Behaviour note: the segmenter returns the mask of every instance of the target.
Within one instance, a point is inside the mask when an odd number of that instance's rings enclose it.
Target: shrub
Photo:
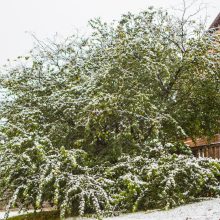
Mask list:
[[[80,215],[96,213],[97,217],[114,213],[156,208],[171,208],[194,200],[194,198],[215,196],[220,194],[220,164],[218,160],[199,158],[201,159],[194,158],[193,156],[172,154],[167,151],[167,147],[158,147],[159,143],[155,148],[149,146],[137,156],[125,155],[119,158],[117,162],[113,163],[105,162],[102,165],[87,167],[88,159],[86,153],[80,150],[66,150],[62,147],[60,150],[46,151],[41,145],[31,149],[27,148],[21,155],[13,152],[14,148],[5,150],[6,155],[1,155],[1,184],[2,196],[9,198],[8,209],[12,207],[18,207],[22,209],[28,209],[31,205],[35,209],[41,208],[44,202],[48,202],[60,211],[61,219],[70,214]]]
[[[17,206],[22,209],[28,209],[31,205],[35,209],[41,208],[44,202],[48,202],[53,206],[57,207],[61,212],[61,217],[63,218],[67,212],[83,215],[86,209],[87,213],[95,212],[98,216],[102,214],[102,210],[110,206],[109,201],[109,197],[105,191],[105,187],[108,185],[108,181],[102,177],[99,173],[92,174],[89,168],[83,164],[83,158],[86,154],[79,150],[66,150],[63,148],[56,150],[56,149],[48,151],[41,146],[36,146],[32,148],[27,148],[22,154],[18,155],[14,150],[14,148],[5,150],[6,155],[1,155],[1,159],[0,162],[2,165],[0,169],[1,177],[1,184],[2,196],[9,200],[6,215],[7,216],[10,208]]]
[[[158,158],[149,158],[145,156],[139,156],[132,158],[128,156],[122,157],[116,165],[106,170],[106,175],[110,178],[116,180],[116,185],[114,189],[114,196],[117,208],[133,211],[145,209],[160,208],[171,208],[194,200],[195,198],[220,195],[220,167],[219,161],[208,159],[196,159],[196,158],[183,155],[170,154],[166,154]]]

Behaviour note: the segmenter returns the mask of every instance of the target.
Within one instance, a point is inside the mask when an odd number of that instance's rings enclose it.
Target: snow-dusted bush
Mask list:
[[[122,157],[116,165],[106,170],[106,174],[111,180],[111,178],[115,180],[116,187],[113,195],[115,204],[118,209],[134,211],[142,209],[161,208],[171,208],[194,200],[195,198],[211,196],[215,196],[220,194],[220,162],[215,160],[205,158],[198,159],[184,155],[166,154],[158,158],[149,158],[146,154],[135,157],[126,156]]]
[[[2,196],[5,196],[9,200],[7,209],[9,209],[17,206],[22,209],[28,209],[30,205],[36,209],[41,208],[44,202],[48,202],[53,206],[57,207],[61,212],[61,216],[63,217],[68,213],[73,213],[83,215],[85,211],[89,213],[95,212],[98,216],[102,215],[102,211],[110,208],[109,197],[105,190],[108,185],[112,184],[112,181],[104,178],[101,174],[97,172],[95,173],[83,163],[82,159],[85,157],[85,153],[79,150],[66,150],[62,148],[58,150],[54,149],[46,149],[42,146],[34,146],[33,148],[28,148],[20,154],[15,153],[13,148],[4,150],[5,156],[1,157],[0,163],[1,163],[0,171]]]
[[[61,217],[72,214],[84,215],[86,213],[96,213],[97,217],[114,213],[114,211],[121,212],[133,211],[156,208],[169,208],[192,201],[197,197],[215,196],[220,194],[220,165],[219,161],[201,158],[197,159],[192,156],[172,154],[168,153],[166,147],[156,147],[158,153],[163,153],[152,157],[152,150],[146,150],[138,156],[123,155],[116,163],[105,163],[102,165],[88,167],[88,157],[85,152],[78,150],[67,150],[63,148],[58,150],[46,149],[42,146],[36,146],[32,148],[27,148],[22,154],[18,154],[11,149],[7,148],[0,160],[1,166],[0,170],[1,176],[1,195],[8,200],[8,210],[13,207],[18,207],[22,209],[28,209],[30,205],[36,209],[41,208],[44,202],[48,202],[59,210]],[[152,149],[152,146],[146,148]]]
[[[1,106],[0,117],[5,119],[6,123],[1,128],[1,134],[5,137],[0,146],[0,196],[7,199],[10,207],[15,205],[24,208],[32,206],[36,209],[46,202],[58,208],[62,217],[68,212],[82,214],[96,212],[99,217],[105,212],[111,212],[115,210],[135,210],[139,208],[170,207],[189,201],[198,196],[215,195],[218,191],[219,162],[215,161],[203,160],[193,158],[189,148],[182,143],[185,137],[211,136],[219,131],[220,112],[219,79],[219,46],[210,33],[205,33],[201,27],[194,29],[195,23],[186,19],[180,21],[165,12],[151,8],[136,15],[130,14],[124,15],[119,22],[109,25],[97,19],[90,22],[92,34],[87,37],[72,36],[62,43],[50,42],[51,43],[40,42],[27,56],[19,58],[17,65],[7,69],[1,76],[1,85],[7,92],[8,97]]]

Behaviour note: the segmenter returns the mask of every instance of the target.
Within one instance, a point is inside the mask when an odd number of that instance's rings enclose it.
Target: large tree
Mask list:
[[[181,153],[186,152],[187,148],[181,147],[183,140],[187,137],[211,136],[219,131],[220,111],[220,96],[219,89],[220,69],[219,58],[220,52],[217,38],[199,26],[194,27],[195,23],[188,19],[180,20],[160,10],[149,9],[136,15],[131,14],[123,15],[119,22],[110,25],[103,23],[98,19],[91,21],[92,33],[89,37],[72,36],[62,43],[38,41],[38,45],[32,50],[28,56],[20,57],[16,66],[7,70],[7,74],[2,75],[1,85],[8,90],[8,96],[1,110],[1,117],[7,121],[2,128],[5,140],[1,147],[1,168],[3,195],[15,190],[13,195],[21,195],[20,203],[26,204],[36,204],[36,200],[41,202],[55,197],[56,202],[62,207],[66,201],[61,199],[63,194],[58,189],[60,185],[68,188],[70,183],[59,181],[70,175],[86,175],[84,169],[79,164],[85,163],[89,167],[104,161],[116,163],[121,155],[126,154],[133,156],[138,155],[145,150],[149,151],[149,146],[162,152],[167,149],[173,153]],[[99,190],[98,184],[84,176],[78,181],[79,187],[82,182],[96,204],[93,193],[89,187],[94,183],[98,187],[92,190]],[[52,190],[44,181],[44,177],[49,174],[53,184]],[[63,175],[56,183],[53,175]],[[45,196],[40,189],[45,186],[46,191]],[[5,191],[7,184],[11,190]],[[102,195],[105,199],[104,192],[96,196]],[[18,164],[14,168],[15,160]],[[50,190],[55,191],[55,196]]]

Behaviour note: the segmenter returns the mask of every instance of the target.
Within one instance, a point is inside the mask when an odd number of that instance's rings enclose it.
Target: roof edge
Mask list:
[[[220,26],[220,12],[210,26],[209,29],[216,28],[219,26]]]

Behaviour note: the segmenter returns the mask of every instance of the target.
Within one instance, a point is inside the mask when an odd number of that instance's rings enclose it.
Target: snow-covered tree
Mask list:
[[[120,163],[119,158],[125,154],[135,158],[143,154],[150,170],[146,177],[142,172],[138,181],[141,198],[145,198],[144,192],[157,193],[160,187],[154,192],[150,181],[158,174],[158,184],[166,185],[168,191],[161,192],[156,196],[152,196],[152,207],[164,196],[170,201],[160,206],[170,206],[188,201],[186,197],[190,199],[201,194],[202,190],[194,191],[189,188],[187,193],[188,184],[201,181],[201,190],[207,182],[211,184],[210,190],[218,186],[216,172],[219,173],[219,166],[216,161],[212,173],[210,164],[206,166],[188,156],[184,156],[186,168],[176,154],[190,154],[189,149],[181,143],[187,137],[211,136],[219,131],[220,110],[219,81],[220,66],[219,61],[220,49],[216,39],[209,33],[189,19],[180,20],[163,11],[150,8],[136,15],[131,14],[123,15],[120,21],[109,25],[97,19],[89,22],[93,30],[91,35],[87,37],[72,36],[62,43],[38,41],[38,45],[27,56],[19,58],[16,66],[8,69],[7,74],[2,76],[1,84],[8,92],[8,96],[1,110],[1,117],[8,120],[1,130],[6,139],[0,149],[0,172],[2,195],[10,199],[9,205],[17,204],[25,207],[31,204],[36,208],[41,206],[44,201],[48,201],[62,210],[62,216],[67,210],[73,211],[75,205],[79,203],[79,213],[96,211],[100,216],[102,209],[111,210],[111,206],[130,209],[130,205],[119,205],[126,204],[122,195],[130,194],[136,195],[134,190],[122,193],[119,189],[134,178],[130,175],[126,176],[109,177],[106,173],[111,163],[118,167]],[[164,168],[169,174],[154,170],[158,160],[165,164]],[[188,171],[189,176],[184,187],[179,179],[181,174]],[[176,184],[171,181],[177,181],[178,194],[167,192]],[[114,189],[113,182],[121,179],[123,184]],[[211,173],[209,178],[203,179],[207,171]],[[163,179],[164,175],[169,175],[170,181]],[[200,168],[202,173],[195,174]],[[119,196],[112,196],[115,192]],[[172,166],[172,162],[178,164]]]

